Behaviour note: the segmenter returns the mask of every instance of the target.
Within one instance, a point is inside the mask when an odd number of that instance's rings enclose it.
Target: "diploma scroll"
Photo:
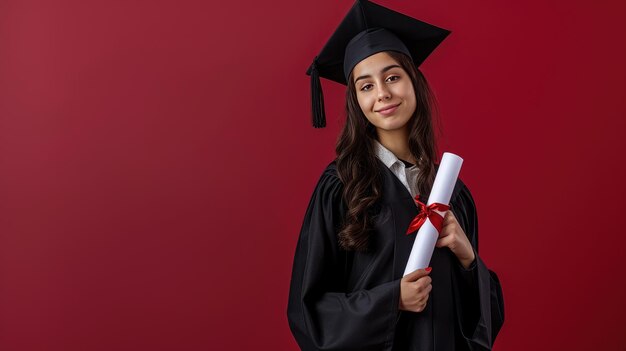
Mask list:
[[[460,171],[463,159],[455,154],[444,152],[441,162],[438,169],[428,201],[427,205],[438,203],[448,205]],[[403,275],[404,276],[416,270],[428,267],[431,258],[439,235],[437,228],[431,222],[427,217],[425,221],[419,228]],[[434,210],[443,217],[444,213]]]

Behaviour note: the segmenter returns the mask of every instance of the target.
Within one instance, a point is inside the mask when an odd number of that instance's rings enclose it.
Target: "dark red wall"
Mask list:
[[[286,319],[286,304],[294,248],[309,198],[321,171],[334,156],[334,142],[343,119],[343,87],[324,80],[328,127],[317,131],[310,126],[309,79],[303,73],[352,4],[352,0],[246,2],[160,1],[0,1],[0,350],[296,350]],[[455,152],[465,159],[461,176],[473,192],[480,215],[480,256],[502,278],[507,319],[495,347],[500,350],[622,350],[626,344],[624,198],[626,127],[626,7],[623,1],[379,1],[377,2],[453,31],[422,68],[439,98],[444,132],[440,150]]]

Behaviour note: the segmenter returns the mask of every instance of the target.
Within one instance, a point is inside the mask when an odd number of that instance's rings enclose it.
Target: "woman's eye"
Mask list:
[[[394,81],[400,78],[399,76],[391,76],[387,79],[393,81]]]
[[[362,91],[366,91],[370,89],[366,89],[371,86],[371,84],[367,84],[365,85],[361,88]]]

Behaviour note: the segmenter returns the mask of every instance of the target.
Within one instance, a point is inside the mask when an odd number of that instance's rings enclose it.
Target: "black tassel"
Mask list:
[[[324,108],[324,103],[319,74],[317,67],[317,55],[313,62],[311,69],[311,93],[312,109],[313,127],[318,128],[324,128],[326,124]]]

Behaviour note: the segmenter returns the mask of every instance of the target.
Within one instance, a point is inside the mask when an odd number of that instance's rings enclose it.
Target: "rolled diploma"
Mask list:
[[[428,201],[427,206],[435,202],[448,205],[460,171],[463,159],[455,154],[444,152],[441,162],[438,169]],[[427,219],[418,230],[404,273],[404,276],[416,270],[428,267],[437,240],[439,236],[437,229],[433,226],[429,219]],[[443,216],[444,212],[436,211]]]

